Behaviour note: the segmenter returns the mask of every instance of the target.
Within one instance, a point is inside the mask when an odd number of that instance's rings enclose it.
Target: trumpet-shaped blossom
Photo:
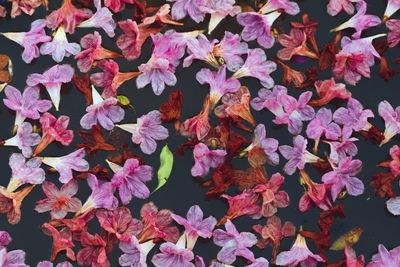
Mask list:
[[[185,245],[175,244],[169,242],[165,243],[161,244],[160,249],[160,253],[154,255],[152,259],[152,263],[157,267],[171,266],[182,267],[196,267],[191,261],[195,258],[193,252],[183,246]]]
[[[379,115],[382,117],[385,122],[385,130],[384,134],[385,138],[382,142],[381,144],[384,144],[388,142],[396,135],[400,133],[400,106],[395,109],[392,106],[388,101],[384,100],[384,101],[380,102],[378,108]]]
[[[319,184],[314,182],[304,170],[300,171],[302,181],[306,186],[306,190],[303,195],[299,200],[298,207],[301,212],[305,212],[311,208],[314,205],[323,210],[327,210],[332,208],[332,203],[328,194],[329,190],[328,186],[324,184]]]
[[[146,25],[150,25],[154,23],[159,22],[164,24],[168,24],[178,26],[182,26],[183,24],[184,23],[177,22],[171,19],[170,11],[170,7],[171,8],[169,4],[165,4],[160,7],[159,7],[157,11],[154,15],[150,16],[147,16],[143,19],[142,24]]]
[[[312,253],[307,246],[306,242],[304,237],[298,234],[295,242],[290,250],[279,253],[276,260],[276,265],[281,266],[296,266],[298,265],[310,267],[316,267],[318,264],[318,262],[325,262],[324,259],[317,255]]]
[[[199,1],[200,3],[203,1],[195,0],[167,0],[170,2],[174,2],[171,11],[172,18],[175,20],[180,20],[184,18],[188,15],[189,15],[191,19],[198,23],[204,20],[205,14],[205,12],[201,11],[199,7]]]
[[[81,51],[81,47],[76,43],[72,43],[68,42],[66,34],[63,26],[59,26],[54,36],[52,41],[42,44],[40,48],[40,53],[43,55],[51,55],[54,61],[58,63],[63,62],[64,57],[68,57],[72,55],[77,55]]]
[[[255,148],[259,148],[263,150],[264,153],[267,158],[267,162],[272,165],[276,165],[279,164],[279,156],[277,152],[279,143],[277,139],[271,138],[267,138],[266,136],[266,132],[265,125],[263,124],[258,124],[254,131],[254,135],[252,143],[244,150],[250,154],[252,153],[251,151]]]
[[[61,88],[62,84],[71,82],[72,78],[74,74],[74,70],[68,63],[63,65],[56,65],[52,67],[46,71],[42,74],[30,74],[27,80],[27,84],[32,87],[41,84],[45,87],[57,111],[59,110],[59,106],[61,95]]]
[[[117,123],[124,119],[125,111],[118,105],[118,101],[115,97],[111,97],[104,99],[100,96],[96,89],[92,85],[92,94],[93,104],[87,107],[86,110],[87,113],[82,117],[80,121],[80,125],[85,129],[90,129],[98,123],[105,129],[110,131],[110,130],[114,129],[114,123]]]
[[[228,154],[225,150],[219,149],[215,150],[211,150],[203,143],[199,143],[194,147],[193,154],[195,163],[191,170],[192,176],[199,176],[203,177],[208,173],[210,168],[215,168],[224,161],[224,157]]]
[[[378,253],[372,256],[371,261],[365,266],[370,267],[382,267],[380,266],[394,267],[400,264],[400,256],[399,258],[400,252],[400,247],[396,247],[391,250],[390,251],[386,249],[384,245],[380,244],[379,243],[378,249]]]
[[[72,142],[74,134],[72,130],[67,130],[70,120],[69,116],[61,116],[58,118],[47,112],[41,115],[40,121],[42,128],[42,138],[34,153],[36,155],[40,153],[51,143],[55,141],[60,142],[62,145],[67,146]]]
[[[16,135],[13,137],[4,141],[3,144],[5,146],[14,146],[18,147],[21,151],[24,157],[29,158],[31,157],[33,153],[32,146],[39,144],[40,140],[40,135],[32,132],[33,129],[31,124],[27,122],[24,122],[18,127]]]
[[[147,154],[151,154],[155,152],[157,145],[156,141],[165,140],[168,136],[168,129],[161,125],[161,113],[156,110],[150,112],[139,117],[136,124],[129,124],[115,125],[118,127],[132,134],[132,143],[139,144],[143,153]]]
[[[41,162],[38,158],[34,158],[26,161],[25,157],[21,154],[13,153],[9,160],[9,165],[12,171],[11,177],[7,187],[7,191],[13,192],[19,187],[25,184],[41,184],[45,179],[45,174],[44,170],[40,166]]]
[[[251,261],[255,261],[254,254],[248,249],[257,243],[257,239],[255,235],[249,232],[245,232],[239,233],[233,223],[229,219],[225,225],[226,231],[219,229],[215,230],[213,234],[213,240],[216,245],[223,248],[217,253],[217,259],[222,262],[227,264],[231,264],[235,262],[237,255]]]
[[[357,147],[354,143],[354,142],[359,140],[357,138],[351,137],[352,133],[351,131],[342,130],[340,141],[323,141],[326,143],[330,145],[330,153],[329,157],[330,161],[334,163],[339,163],[340,159],[344,158],[348,156],[353,156],[357,155],[358,151]]]
[[[85,149],[81,148],[67,155],[59,157],[42,157],[41,160],[43,163],[55,169],[60,175],[59,179],[61,183],[66,183],[70,181],[73,177],[72,171],[84,172],[89,170],[89,164],[84,158],[85,154]]]
[[[148,187],[144,184],[152,179],[152,167],[147,165],[140,165],[138,159],[131,158],[125,162],[123,167],[111,162],[108,162],[110,167],[114,172],[114,174],[111,181],[112,181],[113,186],[119,190],[119,194],[122,204],[127,205],[132,200],[132,196],[141,199],[145,199],[149,197],[150,193]]]
[[[287,0],[269,0],[265,5],[261,7],[260,12],[260,13],[265,14],[275,11],[280,10],[282,10],[286,13],[290,15],[297,15],[300,11],[298,4],[296,2]]]
[[[185,233],[187,245],[186,246],[189,250],[193,250],[195,244],[199,236],[206,239],[210,238],[212,236],[212,232],[217,222],[217,220],[212,216],[205,218],[202,210],[198,205],[194,205],[188,210],[187,214],[186,219],[176,214],[171,215],[174,220],[185,228]]]
[[[129,241],[124,241],[119,243],[119,247],[123,253],[119,258],[119,264],[122,266],[128,266],[147,267],[147,255],[156,244],[151,240],[144,243],[139,243],[135,235],[132,236]]]
[[[351,3],[355,2],[359,2],[361,0],[330,0],[327,6],[327,11],[329,15],[334,16],[338,15],[341,11],[344,11],[349,15],[353,14],[355,10],[354,5]]]
[[[135,2],[135,0],[104,0],[104,3],[106,7],[110,8],[113,12],[117,13],[125,9],[125,5],[128,4],[134,4]]]
[[[50,211],[51,217],[53,219],[62,219],[70,212],[75,213],[81,208],[82,204],[79,198],[73,196],[77,193],[79,186],[78,182],[75,180],[71,180],[65,184],[59,189],[57,187],[54,183],[47,181],[43,182],[42,188],[47,198],[38,201],[36,204],[35,210],[40,213],[42,213]]]
[[[340,160],[337,166],[332,166],[333,171],[326,173],[322,176],[322,180],[324,184],[331,185],[331,195],[334,202],[343,188],[347,188],[346,189],[349,195],[356,196],[361,195],[364,191],[364,184],[359,178],[355,177],[361,170],[362,166],[362,162],[359,160],[353,160],[352,157],[347,157]]]
[[[226,64],[228,71],[236,72],[244,63],[244,62],[241,56],[247,54],[248,48],[248,44],[241,41],[240,35],[236,34],[226,31],[223,38],[214,48],[213,53],[214,55],[222,58]]]
[[[40,89],[36,87],[28,87],[24,90],[22,94],[19,90],[11,86],[7,86],[5,89],[6,98],[3,99],[4,104],[10,109],[16,111],[15,125],[18,126],[22,124],[26,118],[37,120],[40,118],[40,113],[48,111],[51,107],[51,101],[45,100],[40,100]]]
[[[269,110],[274,114],[277,116],[284,113],[283,107],[279,101],[279,100],[282,96],[287,95],[287,88],[283,86],[279,85],[275,85],[272,90],[270,90],[263,88],[258,91],[258,96],[254,98],[251,102],[251,105],[255,111],[260,111],[265,108]]]
[[[204,101],[203,107],[200,113],[197,115],[184,121],[180,130],[182,135],[190,137],[197,137],[198,140],[201,140],[205,138],[208,134],[211,129],[211,127],[209,123],[208,117],[211,107],[211,102],[209,96],[207,96]]]
[[[10,192],[4,187],[0,186],[0,213],[4,213],[7,214],[7,219],[9,224],[16,224],[20,222],[21,216],[21,207],[22,203],[25,198],[33,189],[34,185],[24,187],[20,190],[15,192]]]
[[[217,226],[224,224],[229,220],[233,220],[241,216],[246,215],[254,219],[260,218],[263,214],[260,214],[261,210],[259,203],[259,195],[252,190],[245,190],[239,194],[232,196],[226,194],[222,194],[221,197],[226,199],[228,203],[229,208],[225,215],[218,222]]]
[[[388,0],[388,2],[384,13],[384,17],[383,20],[385,21],[389,19],[392,15],[400,9],[400,1],[398,0]]]
[[[209,84],[210,88],[210,97],[211,105],[213,106],[218,103],[222,96],[228,93],[233,93],[237,91],[240,87],[240,82],[234,78],[230,78],[226,79],[226,66],[222,66],[217,72],[213,72],[206,68],[201,69],[196,75],[197,81],[201,84]]]
[[[242,67],[234,73],[233,77],[238,79],[244,77],[253,77],[258,79],[261,83],[261,84],[267,88],[272,88],[274,85],[274,80],[269,75],[276,70],[277,66],[274,62],[267,60],[266,54],[263,49],[258,48],[255,49],[249,49],[247,55],[246,61]]]
[[[51,37],[46,35],[44,28],[46,27],[46,20],[40,19],[32,22],[30,32],[16,32],[0,33],[0,34],[9,39],[17,43],[24,48],[22,55],[22,59],[28,64],[32,62],[32,60],[39,57],[40,53],[38,45],[42,43],[50,42]]]
[[[215,45],[217,42],[216,38],[210,41],[204,34],[200,34],[197,38],[192,38],[187,41],[187,50],[188,56],[184,59],[183,63],[183,67],[189,67],[192,63],[194,59],[205,61],[207,63],[216,68],[219,68],[219,64],[213,53]]]
[[[119,65],[115,61],[110,59],[111,60],[102,60],[97,66],[104,72],[96,73],[92,74],[90,78],[92,83],[96,86],[104,88],[102,95],[105,98],[114,97],[117,95],[117,91],[120,86],[127,81],[136,77],[141,73],[137,72],[119,72]]]
[[[241,9],[240,6],[234,5],[236,0],[209,0],[207,1],[199,1],[198,6],[200,11],[211,15],[208,30],[208,34],[211,34],[212,32],[225,17],[230,16],[235,16],[240,13]]]
[[[13,250],[7,253],[7,249],[3,247],[3,248],[0,249],[0,266],[7,267],[28,267],[30,266],[25,264],[25,257],[26,253],[22,250]]]
[[[367,15],[365,14],[367,10],[367,3],[364,1],[359,1],[357,4],[357,13],[351,18],[337,27],[331,30],[332,31],[340,31],[347,28],[353,28],[357,31],[351,36],[355,39],[356,39],[360,38],[362,31],[363,31],[369,28],[379,25],[381,22],[380,18],[374,15]]]
[[[272,25],[277,18],[282,14],[276,11],[268,14],[264,15],[254,12],[246,12],[242,13],[237,16],[237,20],[240,25],[244,26],[241,36],[245,42],[256,40],[259,45],[266,49],[270,48],[274,45],[275,39],[272,33]]]
[[[350,98],[352,94],[347,90],[345,84],[341,83],[336,83],[334,78],[330,78],[332,79],[322,81],[320,80],[319,80],[314,83],[314,85],[319,96],[319,99],[313,99],[308,103],[312,106],[322,106],[327,104],[332,100],[336,98],[341,99],[348,99]]]
[[[320,159],[314,155],[307,151],[307,145],[308,141],[303,136],[299,135],[294,138],[293,143],[293,147],[287,145],[283,145],[278,148],[283,157],[289,161],[285,164],[284,169],[285,173],[291,175],[298,169],[303,170],[306,163],[315,163]]]
[[[59,231],[53,226],[52,225],[48,223],[44,223],[42,226],[42,231],[47,235],[52,237],[53,241],[53,245],[51,257],[50,260],[55,261],[57,256],[60,252],[65,251],[66,253],[67,258],[68,258],[74,261],[76,260],[75,254],[73,250],[71,249],[74,247],[74,243],[72,241],[72,233],[70,229],[66,227]]]
[[[390,19],[392,20],[388,20],[385,24],[386,26],[390,31],[388,34],[387,39],[389,47],[396,47],[400,42],[400,20],[394,19]]]
[[[77,26],[80,28],[102,28],[106,33],[111,38],[115,36],[114,30],[115,30],[117,25],[112,16],[113,15],[110,10],[106,7],[102,7],[101,4],[101,0],[93,0],[94,4],[97,10],[95,14],[88,19],[82,22]]]
[[[297,28],[293,28],[290,32],[290,34],[280,34],[278,38],[278,42],[284,47],[278,51],[277,56],[282,60],[290,60],[294,56],[299,56],[308,57],[314,59],[318,59],[318,55],[313,52],[308,48],[306,44],[307,38],[306,33],[301,29]]]

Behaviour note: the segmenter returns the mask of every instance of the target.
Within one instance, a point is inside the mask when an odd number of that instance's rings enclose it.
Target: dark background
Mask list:
[[[362,227],[364,232],[358,244],[354,247],[358,254],[364,254],[367,260],[376,252],[378,244],[382,243],[388,248],[398,247],[399,219],[390,215],[385,208],[385,200],[375,197],[369,183],[373,174],[381,171],[374,165],[386,158],[390,147],[398,141],[397,137],[381,148],[357,135],[359,152],[357,157],[364,162],[363,171],[358,175],[365,184],[365,193],[358,197],[347,197],[344,201],[346,218],[336,220],[332,230],[332,241],[356,226]],[[176,157],[173,171],[169,182],[146,201],[134,199],[129,205],[134,217],[138,218],[141,206],[148,201],[152,201],[160,208],[168,208],[178,214],[185,215],[189,207],[195,204],[200,205],[206,215],[212,215],[218,219],[226,212],[227,206],[225,200],[206,200],[205,191],[189,172],[193,164],[192,153],[187,153],[182,157]],[[171,90],[182,89],[184,97],[182,119],[191,117],[200,111],[204,98],[208,92],[208,87],[199,85],[194,76],[201,67],[207,67],[204,63],[196,61],[190,68],[183,69],[179,66],[176,72],[178,80],[177,85],[172,88],[168,87],[160,97],[155,96],[150,86],[138,91],[134,79],[126,83],[119,89],[119,94],[128,96],[135,109],[127,109],[124,123],[135,122],[137,117],[159,107],[160,103],[166,100]],[[34,211],[34,205],[37,200],[45,198],[41,188],[37,186],[22,205],[22,221],[17,225],[9,225],[4,214],[0,218],[0,230],[8,230],[14,239],[8,249],[24,249],[27,253],[26,262],[34,267],[38,261],[50,259],[52,239],[41,232],[40,225],[50,219],[49,213],[39,214]],[[379,60],[372,69],[371,79],[363,79],[355,87],[347,86],[355,98],[376,114],[376,118],[370,121],[383,131],[384,125],[377,111],[379,102],[386,99],[394,106],[400,105],[398,94],[400,80],[398,74],[389,82],[385,82],[379,75]],[[70,129],[74,129],[75,135],[73,143],[66,148],[53,143],[41,154],[45,156],[58,156],[67,154],[75,150],[76,144],[83,143],[77,132],[80,128],[79,121],[85,112],[85,98],[72,84],[63,86],[60,108],[60,112],[50,111],[56,115],[67,115],[71,117]],[[310,18],[319,22],[317,40],[320,48],[335,36],[328,31],[349,18],[347,14],[343,13],[336,17],[330,17],[326,11],[327,1],[308,0],[299,2],[301,13],[296,16],[285,16],[274,24],[278,29],[288,32],[289,21],[300,21],[304,12],[310,13]],[[11,85],[23,90],[27,76],[32,73],[41,73],[56,63],[48,56],[42,56],[29,65],[24,63],[21,58],[22,48],[13,42],[0,36],[0,53],[8,54],[14,63],[14,78]],[[302,225],[305,230],[318,230],[316,223],[319,212],[315,207],[306,213],[300,213],[297,208],[298,200],[304,192],[298,181],[298,172],[291,176],[285,175],[286,179],[283,188],[289,193],[291,201],[289,208],[279,210],[278,215],[283,221],[290,220],[298,227]],[[286,127],[276,127],[272,123],[273,116],[268,110],[258,112],[252,111],[257,123],[265,123],[268,135],[277,138],[281,144],[292,144],[292,137],[287,131]],[[45,17],[49,13],[40,7],[32,17],[21,15],[16,20],[0,19],[0,32],[28,31],[33,20]],[[6,139],[10,137],[15,114],[7,109],[0,100],[0,116],[1,126],[0,139]],[[6,186],[9,180],[10,174],[8,159],[12,152],[19,152],[17,148],[0,148],[0,167],[1,173],[0,184]],[[135,71],[138,65],[148,60],[151,52],[151,45],[149,40],[143,48],[142,56],[136,61],[117,60],[122,71]],[[216,256],[219,248],[210,241],[199,241],[194,249],[195,253],[204,257],[207,262]],[[225,30],[240,32],[241,28],[234,18],[228,17],[220,24],[212,35],[213,38],[221,39]],[[159,142],[156,153],[150,156],[143,155],[138,147],[132,146],[134,153],[142,154],[146,162],[156,171],[159,165],[159,153],[165,142]],[[173,125],[169,124],[170,136],[167,141],[171,150],[175,149],[186,140],[175,132]],[[382,17],[387,1],[368,1],[368,12]],[[251,231],[251,225],[259,223],[263,224],[265,220],[256,221],[246,218],[238,218],[235,223],[241,231]],[[119,52],[115,42],[121,31],[116,29],[116,38],[110,38],[101,30],[97,30],[103,35],[103,47]],[[255,79],[241,79],[242,84],[248,86],[253,98],[261,86]],[[95,29],[77,29],[76,33],[68,36],[69,41],[78,42],[83,35],[92,33]],[[205,23],[195,25],[186,20],[185,25],[177,31],[184,31],[207,28],[208,18]],[[106,166],[104,159],[109,154],[99,152],[90,161],[91,166],[100,163]],[[81,182],[79,196],[83,203],[90,193],[86,182]],[[364,37],[387,31],[385,27],[379,26],[365,32]],[[254,246],[253,250],[258,256],[271,257],[271,249],[260,250]],[[121,252],[116,248],[110,257],[111,266],[118,266],[117,259]],[[133,10],[129,9],[115,16],[116,21],[131,17]],[[276,167],[266,166],[269,175],[281,170],[285,160],[281,157],[281,164]],[[393,48],[386,55],[390,62],[400,54],[398,48]],[[308,165],[307,169],[314,180],[320,181],[321,174]],[[329,252],[328,257],[332,263],[342,257],[341,252]],[[317,62],[307,62],[303,64],[291,64],[296,69],[305,69]],[[268,57],[274,57],[280,45],[276,44],[272,49],[266,51]],[[282,243],[281,250],[289,249],[294,239],[287,239]],[[272,73],[277,85],[281,82],[281,70]],[[243,159],[236,162],[238,168],[247,168],[247,160]],[[331,78],[331,74],[330,70],[320,73],[319,79]],[[58,183],[58,174],[47,175],[48,180]],[[51,10],[60,6],[60,1],[49,1]],[[148,184],[151,189],[156,188],[157,180],[154,175],[152,181]],[[300,90],[289,88],[289,93],[296,96],[300,94]],[[66,58],[63,62],[76,66],[73,58]],[[129,133],[123,133],[124,141],[131,143]],[[94,219],[92,233],[99,230]],[[158,6],[165,1],[151,1]],[[321,156],[328,148],[321,146]],[[256,47],[257,43],[251,42],[249,47]],[[60,255],[57,262],[63,261],[64,257]],[[344,32],[347,36],[351,34],[352,30]],[[308,245],[315,251],[311,241]],[[315,88],[306,89],[315,92]],[[48,97],[43,89],[43,96]],[[239,261],[238,266],[244,265]]]

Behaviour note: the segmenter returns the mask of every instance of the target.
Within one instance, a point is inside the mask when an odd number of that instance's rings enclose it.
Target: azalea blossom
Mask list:
[[[174,2],[171,11],[172,18],[175,20],[180,20],[184,18],[188,15],[189,15],[191,19],[198,23],[204,20],[205,14],[205,12],[201,11],[198,4],[199,0],[167,0],[170,2]]]
[[[157,267],[171,266],[184,267],[195,267],[195,265],[191,262],[194,258],[194,253],[190,250],[185,248],[184,245],[185,240],[183,240],[182,245],[180,241],[176,244],[168,242],[161,244],[160,249],[160,253],[154,255],[152,259],[152,263]]]
[[[392,267],[396,266],[400,264],[400,257],[399,259],[400,248],[399,246],[394,248],[390,251],[386,249],[384,245],[380,244],[378,246],[378,253],[372,256],[371,261],[365,266],[370,267],[376,267],[385,266]]]
[[[33,129],[31,124],[27,122],[24,122],[18,127],[17,132],[15,136],[4,141],[0,141],[0,145],[1,144],[5,146],[14,146],[18,147],[21,151],[24,157],[29,158],[31,157],[33,153],[32,146],[35,146],[39,144],[40,140],[40,135],[36,133],[32,133]]]
[[[228,71],[236,72],[244,63],[243,58],[242,60],[242,55],[247,54],[248,48],[248,44],[245,42],[241,42],[241,38],[239,34],[234,34],[228,31],[225,31],[224,37],[219,43],[214,46],[213,53],[214,55],[223,59],[226,64]]]
[[[359,2],[361,0],[330,0],[327,6],[327,11],[329,15],[334,16],[338,15],[341,11],[345,11],[346,13],[350,15],[354,13],[355,9],[353,4],[351,3],[355,2]]]
[[[46,20],[41,19],[32,22],[30,32],[14,32],[0,33],[0,34],[9,39],[17,43],[25,49],[22,54],[22,58],[25,63],[31,63],[33,59],[38,58],[40,53],[38,46],[40,44],[49,42],[51,39],[51,37],[46,35],[44,28],[46,27]]]
[[[383,21],[387,21],[390,17],[400,9],[400,1],[398,0],[388,0],[388,1],[384,14]]]
[[[62,183],[66,183],[73,179],[72,171],[84,172],[89,170],[89,163],[84,159],[83,159],[86,153],[84,148],[81,148],[67,155],[59,157],[42,157],[40,158],[43,163],[55,169],[60,174],[59,181]]]
[[[300,11],[298,4],[296,2],[287,0],[270,0],[264,5],[263,5],[259,11],[260,13],[265,14],[275,11],[280,10],[284,10],[285,13],[292,15],[297,15]]]
[[[388,34],[387,38],[389,47],[396,47],[400,42],[400,20],[392,19],[390,20],[389,20],[385,23],[386,27],[391,31]]]
[[[30,74],[27,79],[27,84],[32,87],[41,84],[45,87],[57,111],[59,110],[59,106],[61,95],[61,88],[62,84],[71,82],[72,78],[74,74],[74,70],[68,63],[63,65],[56,65],[52,67],[46,71],[42,74]]]
[[[110,10],[106,7],[102,7],[101,4],[101,0],[93,0],[94,4],[97,10],[95,14],[88,19],[84,21],[83,21],[77,26],[80,28],[103,28],[106,33],[111,38],[115,36],[114,30],[116,29],[117,25],[112,16],[112,14]]]
[[[378,108],[379,115],[382,117],[385,122],[385,130],[384,134],[385,138],[381,143],[381,145],[382,145],[390,141],[393,137],[399,133],[400,133],[400,107],[396,107],[396,109],[394,109],[390,103],[388,101],[384,100],[385,101],[380,102]]]
[[[224,161],[224,157],[228,154],[225,150],[219,149],[215,150],[211,150],[203,143],[199,143],[194,147],[193,154],[195,163],[191,170],[192,176],[199,176],[203,177],[208,173],[210,168],[215,168]]]
[[[99,94],[96,89],[92,85],[92,95],[93,103],[86,108],[86,114],[81,118],[80,123],[81,127],[88,130],[98,123],[105,129],[110,131],[114,128],[114,124],[119,122],[123,119],[125,115],[125,111],[118,105],[118,101],[115,97],[111,97],[104,99]]]
[[[117,127],[122,129],[132,134],[132,143],[139,144],[143,153],[147,154],[151,154],[155,152],[157,145],[156,141],[165,140],[168,136],[168,129],[161,125],[160,112],[156,110],[154,110],[138,118],[136,124],[126,124],[116,125]]]
[[[122,266],[128,266],[147,267],[147,254],[151,251],[155,244],[152,239],[144,243],[139,243],[135,235],[133,235],[128,242],[124,241],[119,243],[119,247],[123,253],[119,258],[119,264]]]
[[[40,50],[41,55],[51,55],[54,61],[58,63],[62,62],[65,57],[69,57],[72,55],[77,55],[81,51],[81,47],[76,43],[72,43],[68,42],[66,34],[63,26],[59,26],[51,42],[47,42],[41,45]]]
[[[208,34],[211,34],[212,32],[225,17],[229,15],[230,16],[235,16],[240,13],[241,9],[240,6],[234,5],[235,4],[235,0],[210,0],[206,1],[198,1],[200,2],[199,7],[198,7],[200,11],[211,15],[209,23],[208,32]]]
[[[7,252],[7,249],[3,246],[0,250],[0,266],[7,267],[28,267],[30,266],[25,264],[25,259],[26,253],[22,250],[14,250]]]

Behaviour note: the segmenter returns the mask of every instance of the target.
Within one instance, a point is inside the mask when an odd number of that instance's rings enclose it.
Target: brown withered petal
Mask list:
[[[373,188],[376,195],[382,198],[389,197],[395,197],[395,193],[393,191],[393,184],[396,180],[396,176],[395,178],[391,173],[392,172],[379,172],[381,173],[374,174],[370,184]]]
[[[324,45],[321,52],[319,60],[319,67],[321,71],[325,70],[334,65],[335,61],[335,55],[337,54],[338,50],[338,45],[342,37],[340,31],[335,37],[332,42],[329,43]]]
[[[88,151],[89,157],[93,156],[94,153],[99,150],[108,151],[114,151],[117,149],[111,144],[107,143],[107,142],[102,133],[99,127],[97,125],[92,127],[92,129],[88,131],[84,130],[80,130],[79,133],[80,137],[84,140],[84,143],[80,144],[78,144],[78,147],[82,148],[83,147]]]
[[[77,89],[83,94],[84,94],[86,101],[86,105],[88,106],[92,104],[93,102],[92,95],[91,84],[89,76],[89,74],[87,74],[81,77],[76,75],[73,76],[73,81],[76,86]]]
[[[389,68],[389,67],[387,59],[385,57],[381,56],[380,61],[380,71],[379,73],[382,78],[386,81],[388,81],[394,77],[398,72],[399,71]]]

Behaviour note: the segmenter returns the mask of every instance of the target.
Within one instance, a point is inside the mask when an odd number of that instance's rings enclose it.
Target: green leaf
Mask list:
[[[122,95],[118,95],[117,97],[118,103],[125,107],[130,106],[131,106],[131,105],[130,101],[128,97]]]
[[[153,193],[165,185],[169,179],[173,166],[174,158],[172,153],[168,147],[168,145],[165,145],[162,150],[160,154],[160,168],[159,168],[157,173],[158,179],[158,185],[154,191],[153,192]]]

